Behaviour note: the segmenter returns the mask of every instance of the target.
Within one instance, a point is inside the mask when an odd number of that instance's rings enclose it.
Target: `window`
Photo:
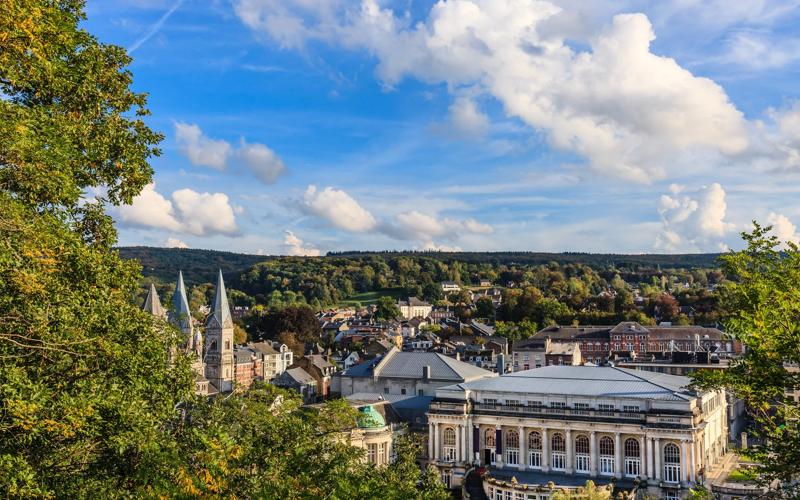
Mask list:
[[[389,394],[389,389],[388,387],[384,387],[384,394]]]
[[[630,477],[637,477],[640,473],[640,444],[638,440],[633,438],[627,438],[624,444],[624,475]]]
[[[614,455],[614,442],[612,438],[606,436],[601,438],[599,443],[600,463],[600,473],[606,475],[613,475],[615,470]]]
[[[667,482],[676,483],[680,481],[680,451],[677,445],[669,443],[663,447],[664,475],[664,481]]]
[[[590,410],[590,405],[587,403],[574,403],[574,408],[573,413],[576,414],[588,414],[589,408]]]
[[[406,390],[405,388],[401,388],[401,393],[402,395],[406,395]]]
[[[620,343],[618,342],[614,342],[613,345],[613,350],[615,351],[619,351],[620,349]]]
[[[484,442],[486,447],[489,448],[494,448],[495,446],[495,430],[493,429],[488,429],[485,431],[484,438]]]
[[[640,351],[642,352],[646,351],[646,347],[644,342],[640,342]]]
[[[386,455],[386,444],[384,443],[378,443],[377,454],[377,462],[378,464],[382,464],[387,462]]]
[[[613,404],[604,404],[600,403],[602,404],[598,404],[598,410],[601,412],[607,412],[605,413],[613,412],[615,408]]]
[[[225,348],[226,350],[230,350],[231,346],[230,348],[230,342],[231,341],[227,340],[225,342]]]
[[[566,407],[566,403],[562,402],[551,402],[550,406],[553,408],[563,409]]]
[[[530,467],[541,467],[542,440],[540,432],[529,432],[528,439],[529,459],[529,463]]]
[[[505,402],[507,406],[511,406],[515,407],[517,406],[521,406],[519,400],[506,400]]]
[[[217,342],[216,340],[212,340],[210,344],[210,351],[216,351],[217,349]]]
[[[424,391],[423,389],[419,389],[418,391],[418,395],[420,396],[424,396]]]
[[[367,459],[368,463],[374,464],[376,463],[377,445],[373,443],[371,443],[367,445]]]
[[[450,427],[446,427],[443,431],[442,441],[443,445],[443,453],[445,461],[451,462],[455,461],[455,457],[456,433],[454,429]]]
[[[484,404],[489,405],[495,405],[497,404],[497,400],[493,398],[484,398],[483,401]]]
[[[623,411],[626,412],[639,412],[641,408],[637,405],[623,405]]]
[[[589,460],[590,447],[589,438],[584,435],[580,435],[575,440],[575,466],[576,472],[589,472],[589,466],[590,458]]]
[[[554,470],[565,470],[566,463],[565,442],[563,435],[559,433],[555,433],[551,439],[551,465]]]
[[[543,405],[542,401],[528,401],[528,403],[527,403],[529,407],[537,408],[541,408]]]
[[[505,444],[506,448],[505,452],[506,456],[506,463],[509,465],[519,465],[519,435],[517,431],[510,430],[505,433]]]

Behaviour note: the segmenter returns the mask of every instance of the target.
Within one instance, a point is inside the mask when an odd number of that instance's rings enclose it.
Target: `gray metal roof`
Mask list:
[[[468,363],[462,362],[438,353],[428,352],[401,352],[393,349],[386,356],[386,363],[382,362],[375,368],[379,370],[379,375],[383,377],[408,378],[423,378],[423,367],[431,366],[431,379],[459,381],[467,381],[483,377],[494,376],[493,372],[482,369]]]
[[[500,377],[481,379],[442,388],[442,390],[462,388],[470,390],[536,394],[579,396],[670,400],[675,401],[692,399],[695,395],[686,388],[691,381],[686,377],[613,367],[575,366],[549,366],[536,369],[507,374]]]

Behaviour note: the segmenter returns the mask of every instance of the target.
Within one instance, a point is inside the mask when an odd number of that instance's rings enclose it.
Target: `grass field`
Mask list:
[[[350,297],[346,300],[340,303],[341,306],[351,306],[355,307],[364,306],[375,304],[380,297],[385,296],[390,296],[396,299],[400,297],[403,293],[403,289],[399,288],[387,288],[389,289],[384,289],[356,294]]]

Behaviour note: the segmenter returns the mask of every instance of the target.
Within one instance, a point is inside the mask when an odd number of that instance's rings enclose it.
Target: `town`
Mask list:
[[[213,302],[202,325],[192,319],[183,276],[179,271],[170,309],[164,308],[152,283],[142,309],[180,329],[184,339],[182,350],[193,359],[197,393],[211,397],[247,389],[256,382],[265,382],[299,393],[310,408],[332,398],[343,398],[366,417],[344,439],[366,451],[366,461],[379,466],[392,461],[392,442],[400,434],[418,433],[424,444],[419,464],[434,467],[447,489],[471,491],[469,498],[514,499],[548,499],[554,490],[579,490],[588,479],[630,499],[643,495],[668,499],[684,499],[695,484],[706,484],[723,499],[752,494],[759,489],[726,481],[726,474],[738,467],[736,455],[727,452],[730,443],[747,446],[745,403],[723,390],[698,391],[689,387],[688,374],[700,370],[724,370],[744,351],[741,343],[714,327],[678,326],[666,322],[645,326],[631,320],[610,326],[551,325],[541,329],[529,338],[512,341],[495,333],[493,326],[480,322],[460,323],[448,306],[438,308],[413,296],[398,300],[393,318],[381,319],[375,306],[322,310],[317,315],[320,331],[334,342],[326,346],[311,342],[296,354],[281,341],[234,342],[234,314],[243,315],[247,311],[230,307],[222,272],[218,273]],[[502,294],[483,279],[474,290],[466,289],[473,304],[487,296],[500,303]],[[443,293],[461,293],[462,287],[454,282],[441,282]]]

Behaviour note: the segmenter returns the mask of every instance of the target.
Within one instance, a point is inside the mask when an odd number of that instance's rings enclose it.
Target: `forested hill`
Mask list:
[[[376,256],[387,258],[404,256],[413,257],[428,257],[448,261],[453,260],[469,263],[480,263],[534,265],[547,264],[553,262],[560,264],[584,264],[596,269],[611,266],[633,268],[640,266],[651,268],[661,267],[678,269],[709,268],[717,267],[718,253],[694,254],[601,254],[573,252],[556,253],[538,252],[450,252],[396,251],[374,252],[349,251],[345,252],[329,252],[328,257],[361,258]]]
[[[473,263],[536,265],[554,262],[561,264],[583,264],[595,268],[621,267],[634,268],[638,267],[686,269],[699,268],[713,268],[717,266],[716,260],[719,254],[601,254],[577,253],[509,252],[368,252],[349,251],[328,254],[327,258],[344,258],[365,259],[376,256],[388,259],[399,257],[426,257],[439,260]],[[139,260],[143,267],[143,275],[167,282],[174,280],[177,270],[183,270],[187,283],[213,282],[218,268],[227,276],[244,272],[256,263],[274,259],[273,257],[209,250],[151,247],[119,247],[121,257]]]
[[[137,247],[119,247],[121,257],[128,259],[138,259],[143,268],[142,272],[145,277],[152,277],[163,282],[171,282],[175,280],[178,270],[182,270],[187,285],[202,283],[211,283],[215,282],[218,269],[227,277],[243,272],[256,263],[269,260],[273,257],[211,250],[170,248],[135,246]]]

